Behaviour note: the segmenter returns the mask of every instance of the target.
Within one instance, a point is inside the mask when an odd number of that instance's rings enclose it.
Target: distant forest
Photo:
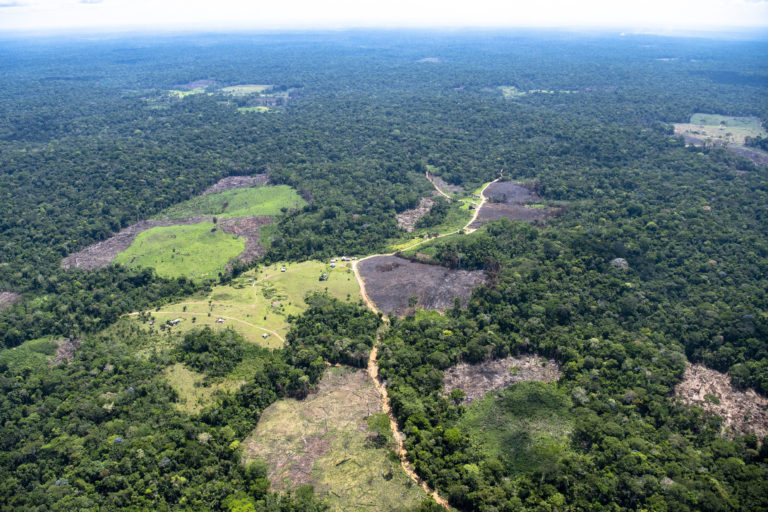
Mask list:
[[[4,352],[43,335],[82,340],[73,361],[62,366],[18,369],[0,362],[0,510],[324,510],[325,504],[304,487],[291,494],[272,493],[263,466],[239,464],[236,442],[253,429],[263,409],[280,397],[303,397],[316,385],[326,361],[360,365],[382,323],[363,308],[312,295],[308,311],[295,319],[286,349],[257,352],[258,372],[238,391],[222,395],[218,404],[193,417],[174,409],[175,393],[155,377],[169,362],[182,361],[216,376],[215,364],[250,350],[235,334],[218,335],[204,329],[183,340],[184,351],[133,358],[134,348],[151,342],[139,330],[104,331],[126,313],[149,309],[210,287],[213,283],[161,278],[150,269],[63,270],[61,258],[198,194],[223,177],[267,173],[271,183],[292,186],[309,204],[280,216],[269,252],[254,264],[379,253],[403,233],[394,217],[433,192],[424,170],[469,191],[500,176],[526,182],[547,202],[564,206],[562,214],[540,226],[500,220],[475,233],[437,240],[428,247],[435,264],[488,271],[492,279],[474,292],[467,309],[451,308],[444,316],[395,319],[383,339],[381,366],[414,468],[459,510],[758,510],[768,508],[768,444],[754,435],[720,436],[721,420],[671,398],[688,360],[730,374],[736,386],[768,394],[768,169],[722,147],[690,147],[672,129],[696,112],[755,117],[768,126],[768,42],[549,33],[490,33],[343,32],[298,34],[1,40],[0,52],[0,290],[20,294],[21,300],[0,310],[0,345]],[[443,370],[460,361],[476,362],[526,352],[556,359],[564,371],[555,391],[530,390],[507,396],[510,409],[541,396],[573,426],[565,445],[543,447],[518,467],[513,457],[478,449],[464,406],[442,394]],[[287,96],[264,112],[247,110],[247,100],[222,94],[220,88],[240,84],[271,84]],[[203,93],[185,95],[168,94],[200,80]],[[105,412],[103,394],[114,392],[114,413]],[[623,270],[609,264],[618,257],[627,261]],[[765,137],[746,142],[765,150]],[[195,440],[203,431],[211,437],[203,446]],[[439,200],[431,215],[445,215]],[[438,509],[427,500],[421,510]]]

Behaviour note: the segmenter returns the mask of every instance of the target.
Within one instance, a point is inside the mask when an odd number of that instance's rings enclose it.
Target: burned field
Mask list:
[[[509,181],[491,183],[483,193],[487,200],[480,210],[476,220],[468,227],[476,229],[487,223],[505,218],[513,220],[521,220],[531,222],[541,223],[547,218],[558,214],[562,209],[549,207],[539,207],[527,206],[542,200],[539,196],[529,189],[517,183]]]
[[[0,291],[0,310],[11,305],[20,300],[20,295],[12,292],[4,291]]]
[[[519,382],[531,381],[550,382],[558,380],[562,374],[558,366],[554,361],[534,355],[522,355],[522,356],[486,361],[482,363],[473,365],[462,363],[444,371],[443,386],[446,396],[456,389],[460,389],[466,393],[462,403],[468,404],[475,400],[480,399],[489,391],[502,389]]]
[[[735,389],[732,384],[730,376],[697,364],[687,364],[683,379],[675,388],[675,395],[686,404],[697,406],[710,413],[720,416],[723,420],[722,426],[725,433],[742,435],[754,432],[760,440],[768,434],[768,398],[758,395],[754,390],[750,389],[744,391]]]
[[[387,314],[402,316],[414,311],[415,307],[427,310],[436,310],[443,311],[454,304],[454,299],[458,297],[465,305],[473,288],[485,281],[485,273],[481,271],[452,270],[444,267],[414,262],[392,255],[382,255],[361,260],[358,265],[358,269],[364,282],[367,294],[380,310]],[[411,297],[416,297],[415,305]]]
[[[204,195],[239,188],[256,187],[266,185],[268,181],[268,176],[265,174],[258,174],[250,176],[231,176],[222,179],[204,191],[202,195]]]

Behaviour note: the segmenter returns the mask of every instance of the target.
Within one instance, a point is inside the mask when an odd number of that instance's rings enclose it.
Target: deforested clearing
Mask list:
[[[364,259],[358,265],[359,271],[365,283],[367,294],[380,310],[387,314],[402,316],[417,309],[444,311],[453,305],[456,298],[461,299],[463,305],[468,300],[474,287],[484,282],[486,274],[482,271],[451,270],[445,267],[414,262],[392,255],[383,255]]]
[[[487,361],[477,364],[461,363],[444,371],[443,384],[444,394],[449,394],[456,389],[460,389],[466,393],[462,403],[467,404],[484,396],[487,392],[504,388],[516,383],[526,381],[532,381],[549,382],[558,380],[562,374],[556,362],[536,355],[523,355],[519,356]]]
[[[397,459],[389,458],[388,453],[394,446],[386,416],[381,413],[379,397],[366,372],[344,367],[331,367],[326,372],[315,393],[302,400],[287,399],[276,402],[265,410],[255,431],[244,441],[246,462],[259,458],[267,461],[269,478],[274,489],[283,490],[309,484],[313,485],[316,493],[326,499],[332,510],[380,510],[413,509],[426,495],[402,472]]]
[[[542,222],[548,217],[556,215],[561,212],[561,208],[548,207],[539,203],[541,198],[527,187],[512,181],[503,181],[490,184],[484,191],[483,195],[487,200],[478,213],[478,217],[469,228],[476,229],[487,223],[504,218],[532,222]]]
[[[744,391],[738,390],[732,385],[731,377],[727,374],[716,371],[699,364],[689,364],[686,368],[683,379],[675,388],[675,395],[685,403],[699,407],[710,413],[720,416],[723,420],[723,431],[727,434],[745,434],[754,433],[760,440],[768,434],[768,399],[758,394],[754,390],[750,389]]]
[[[249,176],[231,176],[223,178],[203,192],[203,195],[239,188],[244,188],[261,186],[266,184],[268,180],[267,174],[256,174]]]
[[[407,231],[408,232],[412,232],[418,220],[428,213],[433,204],[433,199],[425,197],[420,200],[419,205],[413,209],[406,210],[401,213],[396,215],[398,227]]]
[[[21,299],[20,295],[12,292],[6,291],[0,291],[0,309],[11,305]]]

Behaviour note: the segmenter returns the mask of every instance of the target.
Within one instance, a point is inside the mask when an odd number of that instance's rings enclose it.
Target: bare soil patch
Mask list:
[[[269,406],[263,413],[256,430],[244,442],[245,449],[244,456],[246,460],[261,458],[268,463],[270,480],[274,489],[282,490],[312,483],[312,468],[316,460],[328,452],[334,439],[333,430],[346,430],[351,426],[354,431],[365,427],[366,412],[373,414],[379,411],[379,397],[364,371],[335,372],[329,369],[318,385],[317,391],[301,401],[293,400],[283,400]]]
[[[21,296],[15,293],[7,291],[0,291],[0,310],[11,305],[20,300]]]
[[[267,462],[269,476],[273,489],[284,490],[306,484],[314,485],[316,494],[325,498],[333,511],[360,510],[390,511],[401,508],[411,510],[425,497],[418,486],[411,485],[407,475],[400,471],[399,464],[386,455],[394,444],[388,431],[379,432],[369,424],[368,418],[380,416],[381,406],[379,395],[365,371],[342,367],[332,367],[327,369],[315,393],[300,401],[291,399],[277,401],[265,410],[255,431],[243,441],[245,462],[259,457]]]
[[[683,379],[675,388],[675,395],[685,403],[700,407],[709,413],[715,414],[723,418],[723,432],[731,435],[735,433],[742,434],[755,433],[760,440],[768,434],[768,398],[761,396],[751,389],[744,391],[738,390],[733,387],[730,376],[697,364],[689,364],[685,371]]]
[[[60,364],[65,361],[70,362],[74,356],[74,354],[78,347],[80,342],[79,338],[74,339],[68,338],[63,338],[56,341],[57,346],[56,353],[53,360],[49,364],[53,366]]]
[[[447,396],[453,389],[462,389],[466,394],[462,403],[467,404],[484,396],[487,392],[505,388],[517,382],[530,381],[550,382],[558,380],[561,376],[561,372],[556,362],[536,355],[525,355],[521,356],[487,361],[479,364],[472,365],[465,363],[459,364],[445,371],[443,381],[444,392]]]
[[[757,165],[768,166],[768,153],[759,149],[730,144],[726,147],[728,151],[744,158],[748,159]]]
[[[404,229],[408,232],[412,232],[418,220],[428,213],[434,202],[431,198],[423,197],[416,208],[403,211],[402,213],[396,215],[398,226],[399,228]]]
[[[121,252],[130,247],[137,235],[146,230],[156,227],[164,227],[176,225],[191,225],[203,222],[210,222],[212,217],[203,216],[177,220],[144,220],[123,229],[111,237],[67,256],[62,262],[62,267],[66,269],[78,269],[91,270],[106,267]]]
[[[563,209],[548,207],[537,208],[526,205],[537,202],[542,199],[527,187],[511,181],[501,181],[492,183],[484,190],[483,195],[487,200],[478,213],[477,219],[468,228],[476,229],[487,223],[504,218],[539,223],[543,222],[548,217],[554,216],[560,213]]]
[[[453,305],[455,297],[459,297],[464,305],[470,296],[472,289],[485,281],[485,273],[481,271],[452,270],[444,267],[415,262],[391,255],[382,255],[368,258],[359,262],[357,267],[364,282],[367,295],[383,313],[403,316],[413,311],[414,307],[409,306],[409,298],[413,296],[418,298],[416,306],[423,309],[443,311]]]
[[[263,216],[261,217],[248,217],[224,219],[220,220],[218,225],[224,232],[236,235],[246,239],[246,249],[237,257],[242,261],[248,263],[264,255],[266,251],[259,243],[260,231],[261,227],[271,223],[274,220],[270,217]]]
[[[130,247],[137,235],[146,230],[156,227],[165,227],[179,225],[192,225],[204,222],[212,222],[212,216],[196,216],[188,218],[173,220],[160,219],[144,220],[125,228],[106,240],[97,243],[69,255],[62,260],[62,267],[66,269],[77,269],[91,270],[108,266],[118,254]],[[238,256],[242,261],[250,261],[264,254],[264,250],[259,244],[259,228],[273,221],[268,217],[243,217],[239,218],[221,219],[219,225],[224,232],[240,236],[246,238],[246,250]]]
[[[455,194],[462,193],[466,190],[462,186],[449,184],[442,179],[441,177],[430,174],[429,177],[433,184],[437,186],[441,190],[446,193],[450,193]]]
[[[250,176],[231,176],[222,179],[204,191],[202,195],[204,195],[239,188],[256,187],[266,185],[268,181],[268,177],[267,174],[258,174]]]

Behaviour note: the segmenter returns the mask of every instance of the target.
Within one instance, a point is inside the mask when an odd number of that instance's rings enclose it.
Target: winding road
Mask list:
[[[438,491],[431,488],[415,471],[414,467],[407,458],[407,452],[404,445],[405,436],[399,428],[397,421],[391,408],[391,404],[387,390],[379,375],[378,353],[384,328],[377,333],[376,342],[369,355],[367,370],[374,386],[381,396],[382,410],[388,416],[396,447],[395,451],[399,457],[403,471],[440,505],[447,510],[452,510],[447,500],[439,495]],[[352,262],[352,268],[359,285],[361,297],[366,306],[375,313],[381,314],[385,324],[389,325],[389,320],[376,306],[367,293],[364,280],[360,274],[358,264],[363,261],[378,256],[393,255],[395,252],[387,254],[375,254]],[[476,208],[472,217],[464,227],[458,230],[437,235],[437,238],[455,234],[461,231],[468,233],[475,231],[470,225],[474,223],[482,207],[486,201],[484,194],[487,187],[503,178],[503,168],[499,178],[487,184],[480,192],[481,204]],[[427,172],[426,177],[439,193],[447,198],[452,199],[436,185]],[[435,238],[420,241],[408,247],[409,250]]]

